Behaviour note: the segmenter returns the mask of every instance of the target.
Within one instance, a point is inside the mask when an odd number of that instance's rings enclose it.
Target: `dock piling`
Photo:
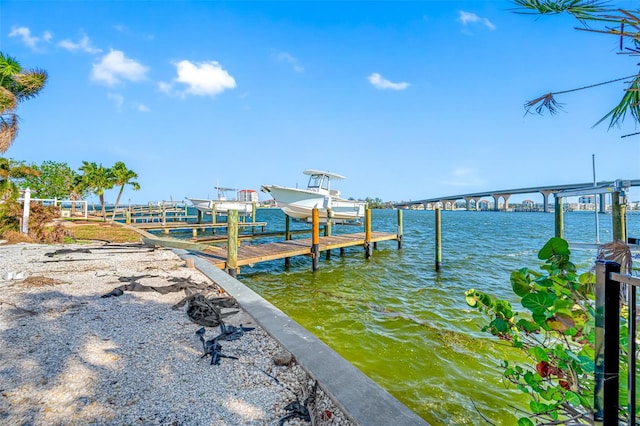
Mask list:
[[[313,264],[312,269],[315,273],[319,268],[319,213],[317,208],[312,209],[312,254]]]
[[[368,207],[365,210],[365,239],[364,243],[365,253],[365,259],[369,259],[372,255],[371,232],[371,211]]]
[[[441,232],[441,212],[440,208],[436,208],[435,213],[435,234],[436,232],[435,238],[436,248],[435,271],[441,271],[442,257]]]
[[[402,249],[403,226],[403,212],[400,208],[397,211],[397,226],[398,232],[397,230],[398,242],[398,249]]]
[[[227,219],[228,225],[227,229],[228,235],[227,242],[228,246],[227,253],[227,271],[231,276],[236,277],[238,272],[238,210],[229,210],[227,214]]]

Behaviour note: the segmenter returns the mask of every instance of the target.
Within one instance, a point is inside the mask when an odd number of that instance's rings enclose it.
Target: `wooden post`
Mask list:
[[[372,255],[371,232],[371,211],[369,208],[365,208],[365,240],[364,244],[365,250],[365,258],[367,259],[371,257]]]
[[[227,271],[231,276],[236,277],[238,270],[237,266],[238,246],[238,210],[229,210],[227,213],[227,231],[228,235],[227,242],[228,247],[227,260]]]
[[[285,240],[291,240],[290,223],[290,216],[286,215],[285,216]],[[285,261],[285,267],[287,270],[290,266],[290,258],[286,256]]]
[[[555,195],[555,236],[560,238],[564,238],[564,231],[563,212],[564,214],[563,207],[563,198]]]
[[[253,202],[252,205],[252,213],[251,217],[252,223],[256,223],[256,208],[257,206],[255,202]],[[253,225],[251,228],[253,233],[255,232],[255,228]]]
[[[317,208],[313,208],[312,213],[312,254],[313,264],[312,269],[315,273],[319,268],[319,213]]]
[[[626,206],[623,198],[621,202],[620,191],[615,191],[611,193],[612,209],[612,226],[613,240],[618,241],[627,242],[626,233]]]
[[[435,208],[435,233],[436,233],[435,237],[436,249],[435,270],[440,272],[441,268],[442,258],[441,235],[441,212],[440,208]]]
[[[192,229],[192,236],[195,240],[197,237],[197,229],[199,229],[195,227],[193,228]]]
[[[397,214],[397,218],[398,224],[397,229],[398,229],[397,233],[398,243],[398,249],[402,249],[402,245],[403,241],[402,242],[403,232],[403,211],[400,209],[398,209]]]
[[[324,235],[327,236],[331,236],[332,232],[332,221],[333,213],[329,207],[327,210],[327,221],[324,228]],[[326,250],[326,258],[328,261],[331,257],[331,252],[330,250]]]
[[[216,204],[212,202],[212,208],[211,212],[212,218],[212,224],[215,225],[217,222],[217,217]],[[214,230],[217,229],[213,225],[212,230],[212,235],[215,235],[216,231]],[[229,221],[229,219],[227,216],[227,221]]]

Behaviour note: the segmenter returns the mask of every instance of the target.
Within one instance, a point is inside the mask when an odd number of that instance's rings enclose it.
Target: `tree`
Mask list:
[[[38,176],[39,174],[38,170],[26,165],[21,161],[17,161],[7,158],[0,157],[0,199],[17,198],[18,192],[18,185],[16,184],[16,180],[24,179],[30,176]]]
[[[112,189],[115,183],[114,175],[111,169],[103,167],[102,164],[99,165],[94,162],[83,161],[83,165],[79,168],[83,173],[81,181],[86,187],[90,191],[98,196],[100,201],[103,219],[106,221],[106,216],[104,198],[104,191],[107,190]]]
[[[80,176],[78,172],[74,170],[65,162],[45,161],[40,165],[33,164],[31,167],[40,173],[36,176],[30,176],[24,179],[21,186],[30,188],[34,197],[41,198],[47,198],[70,199],[73,192],[77,190],[76,183]]]
[[[611,3],[594,0],[511,0],[517,7],[515,11],[522,14],[557,14],[566,13],[576,18],[580,24],[579,30],[611,35],[619,37],[619,49],[621,53],[632,55],[640,54],[640,10],[633,11],[624,9],[614,9],[607,6]],[[598,125],[609,119],[609,129],[615,126],[620,126],[629,114],[636,123],[640,122],[640,74],[636,72],[628,76],[617,78],[583,87],[560,91],[550,92],[525,103],[525,108],[529,113],[532,109],[540,115],[547,110],[550,114],[554,114],[563,107],[556,99],[557,95],[590,88],[606,84],[624,81],[627,85],[620,102],[594,125]],[[592,28],[591,24],[601,25],[601,28]]]
[[[131,185],[133,190],[139,190],[140,186],[138,182],[133,180],[138,178],[138,176],[135,172],[127,168],[124,162],[119,161],[115,163],[111,170],[113,174],[114,178],[114,186],[120,186],[119,192],[114,206],[113,217],[115,219],[116,210],[118,206],[123,192],[126,185]]]
[[[45,86],[48,76],[46,71],[40,69],[30,70],[23,70],[20,64],[13,58],[0,52],[0,154],[5,153],[15,139],[18,131],[18,116],[16,112],[19,103],[37,96]]]

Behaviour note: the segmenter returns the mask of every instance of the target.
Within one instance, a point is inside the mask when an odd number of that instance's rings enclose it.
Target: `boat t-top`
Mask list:
[[[324,171],[310,169],[302,172],[309,177],[307,188],[303,189],[276,185],[262,185],[261,190],[270,194],[284,213],[293,218],[303,220],[310,220],[314,208],[318,209],[320,219],[325,222],[328,216],[332,217],[336,222],[356,221],[364,216],[366,206],[366,202],[362,201],[348,200],[341,197],[339,191],[331,188],[331,181],[346,179],[341,175]]]
[[[228,188],[216,186],[217,194],[217,199],[210,199],[188,198],[197,209],[204,214],[212,215],[214,211],[217,216],[226,216],[229,210],[237,210],[240,216],[251,216],[253,212],[253,203],[256,201],[252,198],[251,194],[256,192],[253,190],[244,190],[238,191],[233,188]],[[226,194],[230,192],[235,192],[236,196],[230,200]]]

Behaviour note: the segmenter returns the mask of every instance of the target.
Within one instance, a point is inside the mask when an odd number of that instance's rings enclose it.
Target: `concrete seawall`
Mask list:
[[[236,279],[214,266],[205,260],[180,249],[172,249],[182,259],[193,259],[195,267],[233,296],[244,310],[279,343],[295,356],[298,362],[319,385],[352,421],[361,425],[429,425],[426,421],[409,409],[384,389],[366,376],[332,349],[259,295]]]

